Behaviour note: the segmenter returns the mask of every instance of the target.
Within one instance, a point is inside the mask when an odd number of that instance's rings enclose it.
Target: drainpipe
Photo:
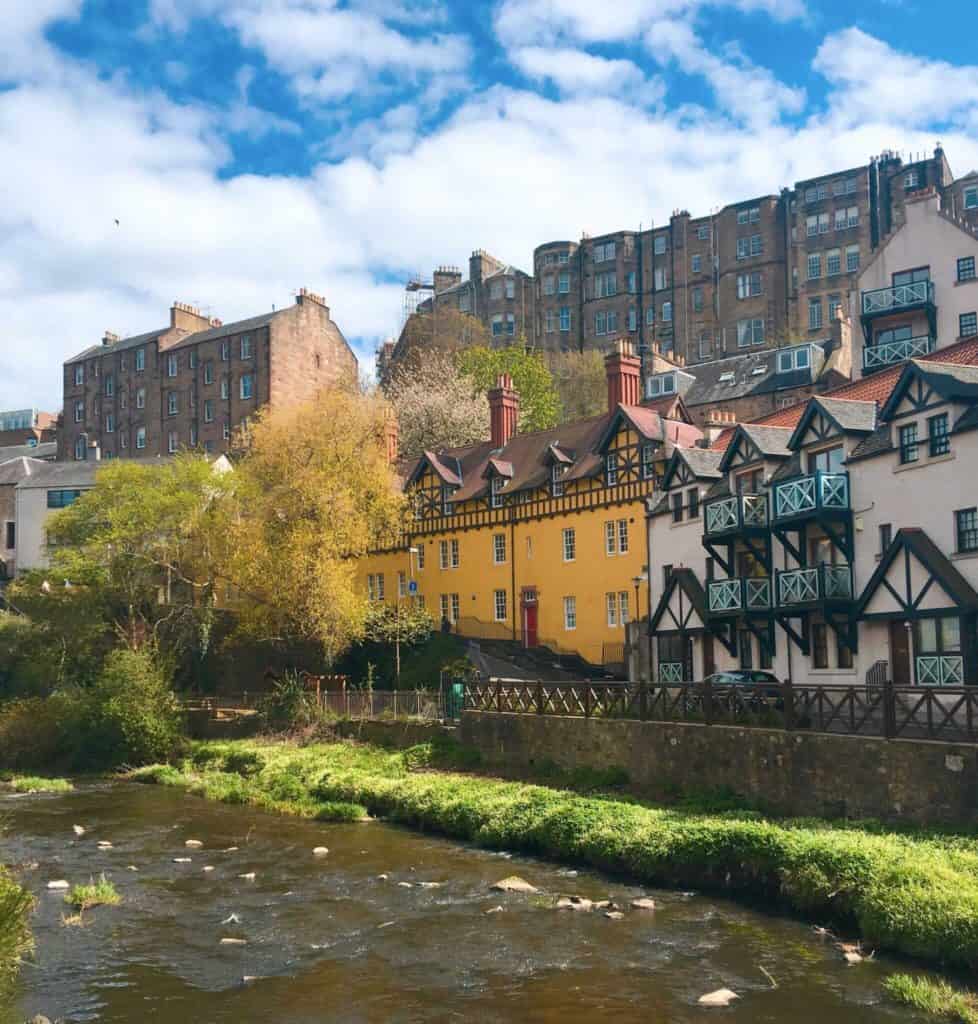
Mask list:
[[[644,523],[645,523],[646,548],[647,602],[647,660],[649,677],[648,682],[652,683],[653,643],[651,626],[652,610],[652,585],[651,552],[651,538],[649,509],[646,502]]]
[[[511,565],[511,579],[512,599],[511,608],[513,641],[516,642],[517,638],[517,621],[516,582],[516,554],[515,531],[515,517],[511,508],[510,513],[510,543]]]

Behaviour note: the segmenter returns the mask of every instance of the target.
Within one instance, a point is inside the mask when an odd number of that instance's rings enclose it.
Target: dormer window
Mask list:
[[[778,373],[787,373],[797,370],[808,369],[811,365],[811,354],[809,346],[803,346],[778,352]]]
[[[676,373],[671,373],[653,375],[648,379],[647,388],[647,397],[651,398],[668,395],[676,393],[677,388]]]
[[[605,467],[606,482],[607,486],[615,486],[618,482],[618,455],[615,453],[610,453],[606,456]]]
[[[442,487],[441,495],[442,501],[442,516],[449,516],[453,514],[452,497],[456,489],[446,485]]]
[[[642,446],[641,453],[641,471],[642,479],[647,480],[652,479],[654,475],[654,465],[655,447],[652,443],[647,443]]]
[[[551,494],[555,497],[564,495],[564,485],[562,479],[564,468],[560,463],[554,463],[551,467],[551,472],[550,476],[551,484]]]
[[[490,479],[490,504],[492,508],[499,508],[503,506],[503,498],[502,491],[504,484],[504,479],[497,475],[493,475]]]

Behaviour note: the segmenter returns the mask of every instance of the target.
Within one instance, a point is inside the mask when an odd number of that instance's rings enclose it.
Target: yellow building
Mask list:
[[[608,411],[602,415],[529,434],[516,434],[519,402],[508,376],[489,395],[490,441],[463,448],[428,451],[401,469],[411,512],[401,548],[369,555],[360,568],[364,586],[371,601],[418,601],[462,636],[507,639],[577,655],[594,665],[622,663],[625,622],[648,614],[645,503],[675,446],[692,445],[700,435],[676,395],[640,405],[640,363],[621,342],[607,359]]]

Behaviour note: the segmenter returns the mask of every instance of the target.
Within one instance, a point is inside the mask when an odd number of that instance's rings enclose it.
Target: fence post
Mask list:
[[[398,691],[395,689],[393,692],[393,717],[396,718],[398,714]]]
[[[502,686],[501,682],[497,680],[496,687],[496,709],[497,713],[502,713]]]
[[[883,683],[883,714],[884,718],[883,727],[883,734],[885,739],[891,739],[895,737],[896,731],[896,714],[894,686],[892,680],[886,679]]]
[[[639,703],[640,711],[640,720],[644,721],[647,720],[648,714],[648,686],[647,682],[643,680],[640,684],[640,699]]]
[[[704,722],[707,726],[712,725],[713,719],[713,687],[708,676],[703,685],[703,700]]]
[[[544,714],[544,707],[543,684],[542,680],[537,680],[536,687],[536,713],[540,715]]]
[[[787,731],[793,731],[795,726],[794,690],[792,681],[786,678],[782,687],[783,715],[784,729]]]
[[[591,688],[590,683],[585,685],[584,694],[584,717],[589,719],[591,712]]]

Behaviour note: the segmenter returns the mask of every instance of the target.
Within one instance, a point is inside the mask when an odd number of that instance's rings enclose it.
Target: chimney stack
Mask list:
[[[202,314],[200,309],[188,303],[174,301],[170,309],[170,326],[190,333],[194,333],[208,329],[211,325],[210,318]]]
[[[499,374],[496,388],[487,392],[490,411],[491,441],[494,450],[503,449],[516,432],[519,412],[519,396],[513,388],[512,377],[508,374]]]
[[[116,343],[120,340],[120,336],[107,330],[103,333],[102,344],[106,346]]]
[[[613,414],[619,403],[626,405],[639,405],[641,390],[641,360],[634,355],[631,343],[623,338],[614,343],[614,348],[605,359],[608,396],[608,411]]]

